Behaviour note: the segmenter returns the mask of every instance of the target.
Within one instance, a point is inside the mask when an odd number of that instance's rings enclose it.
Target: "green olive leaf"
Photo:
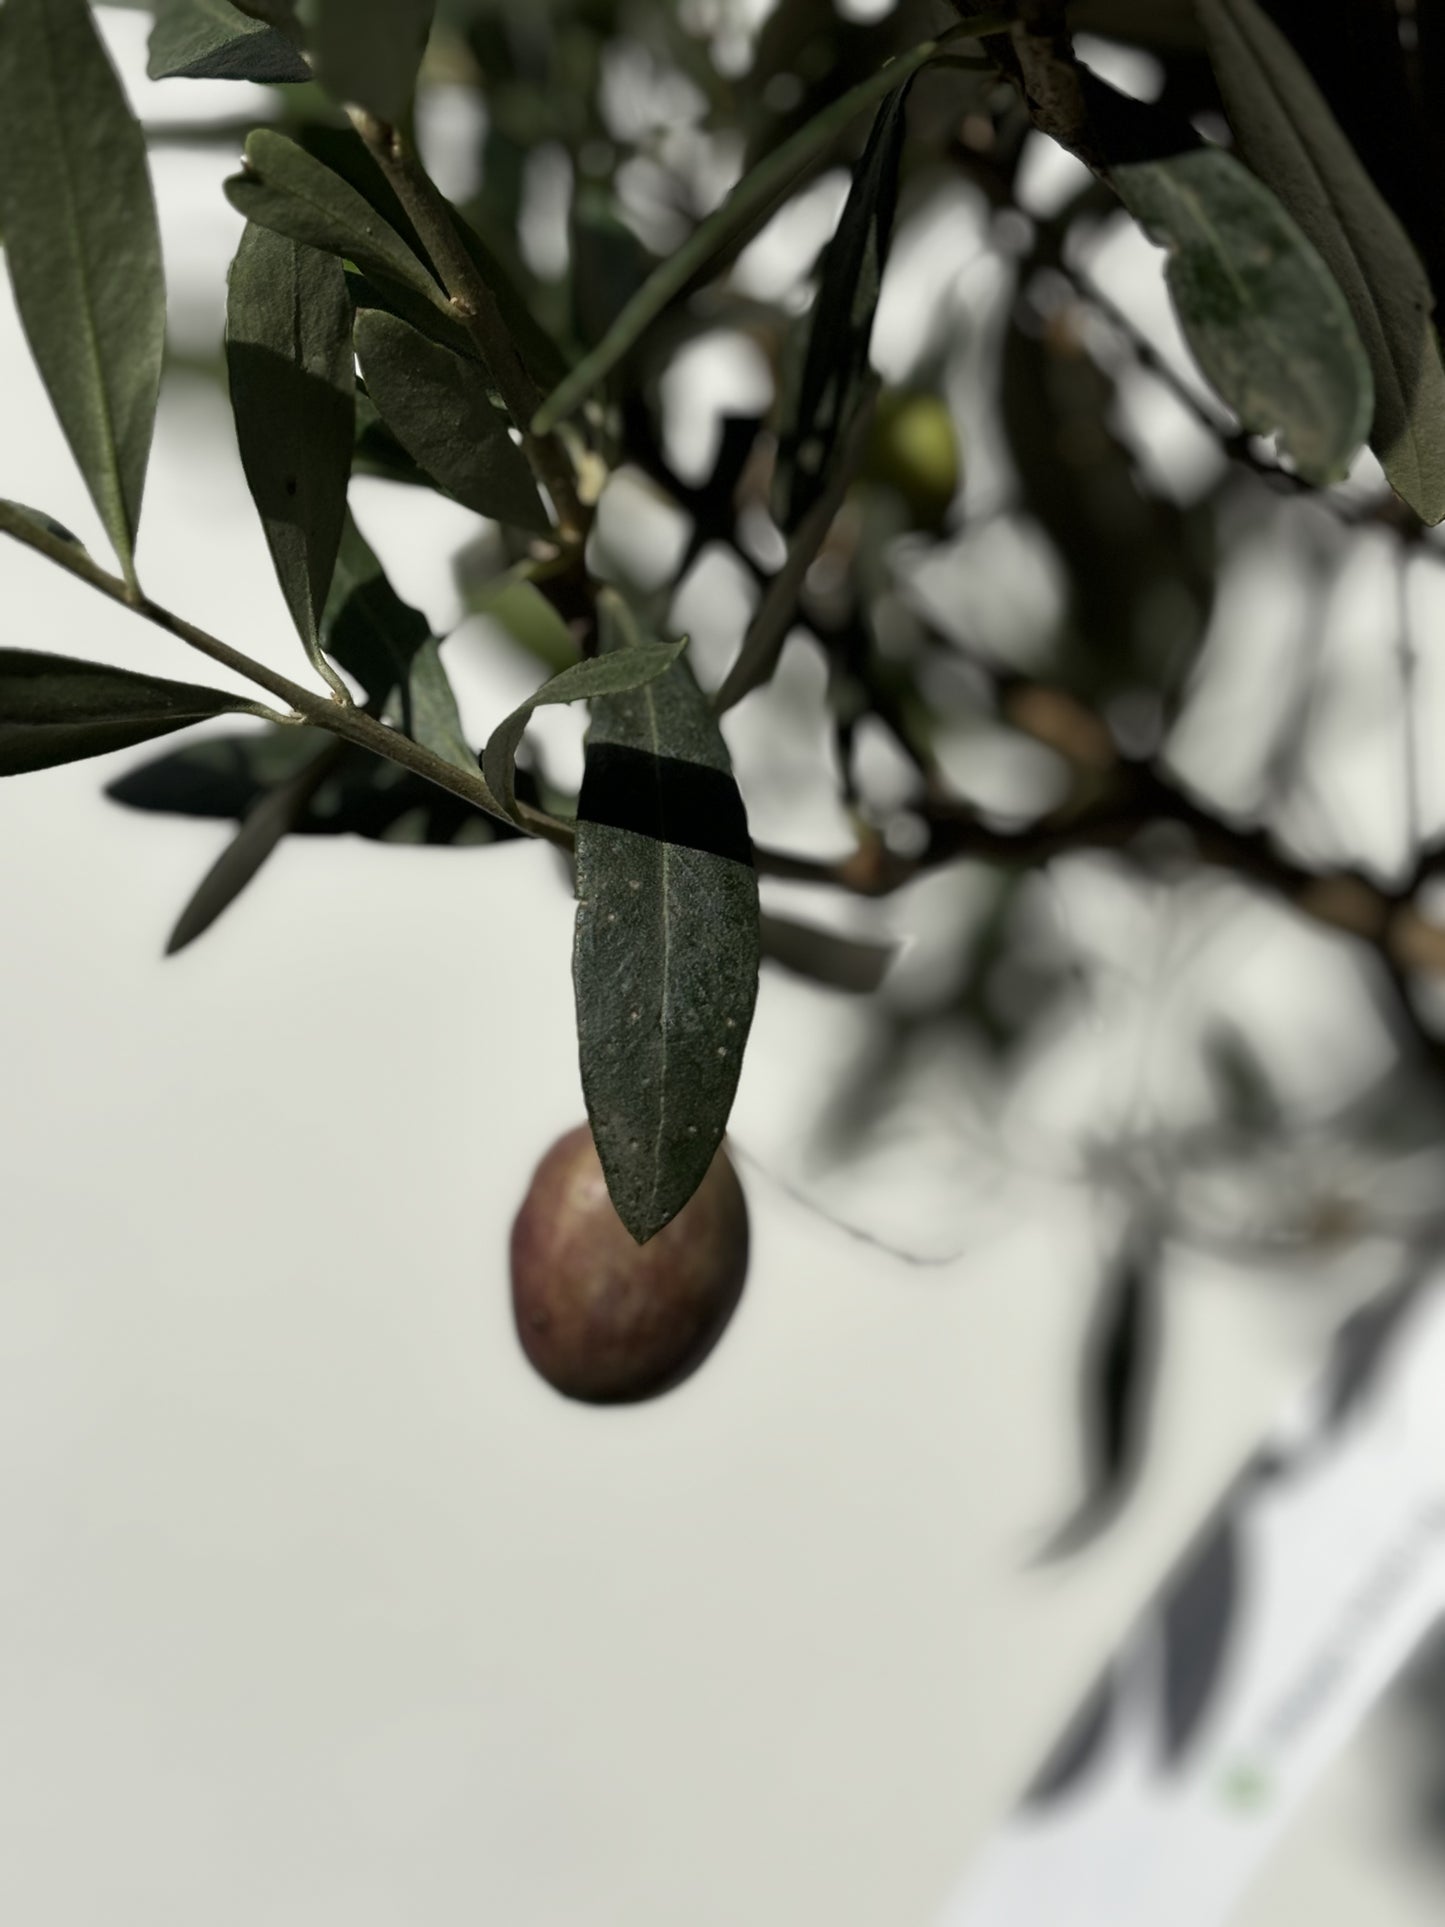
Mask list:
[[[483,774],[492,793],[509,816],[516,818],[515,757],[530,717],[537,707],[591,700],[640,688],[664,673],[677,661],[686,645],[686,638],[671,644],[645,643],[573,664],[548,681],[497,725],[487,742],[482,759]]]
[[[1168,251],[1167,282],[1181,326],[1203,373],[1250,432],[1277,436],[1305,479],[1320,486],[1342,479],[1369,430],[1373,406],[1372,374],[1348,305],[1328,267],[1273,194],[1229,153],[1207,144],[1160,159],[1115,165],[1108,176],[1126,206],[1153,240]]]
[[[175,955],[206,931],[243,891],[286,835],[296,827],[322,785],[335,771],[348,746],[332,740],[288,778],[260,795],[241,823],[240,828],[196,888],[169,935],[165,954]]]
[[[431,273],[404,240],[355,187],[291,139],[271,129],[256,129],[246,140],[244,172],[225,181],[225,193],[233,206],[255,224],[354,263],[364,274],[419,296],[449,314],[447,297]]]
[[[251,737],[215,777],[206,758],[206,746],[150,767],[164,787],[173,764],[186,773],[200,772],[199,794],[211,805],[195,813],[238,816],[241,827],[196,889],[171,934],[166,954],[173,954],[204,933],[243,891],[287,835],[299,831],[354,831],[398,841],[414,835],[420,841],[495,840],[462,828],[466,816],[488,822],[468,804],[455,811],[436,800],[446,795],[417,777],[400,784],[392,766],[323,737],[318,747],[314,730],[280,729],[272,737]],[[454,694],[426,619],[397,596],[378,560],[348,514],[321,629],[322,647],[366,688],[372,703],[414,739],[474,775],[478,763],[464,739]],[[145,807],[186,807],[186,803],[156,802],[144,770],[111,787],[113,797]],[[438,819],[446,822],[446,835],[435,832]],[[237,791],[237,768],[247,787]]]
[[[869,995],[879,988],[898,953],[899,945],[849,937],[837,932],[764,911],[760,921],[761,958],[801,978],[854,995]]]
[[[685,660],[638,687],[594,699],[576,831],[577,906],[573,968],[582,1078],[589,1118],[613,1203],[635,1240],[644,1243],[680,1211],[707,1172],[725,1130],[755,1004],[759,958],[758,891],[746,816],[719,728]],[[622,598],[607,590],[599,602],[601,655],[646,647]]]
[[[439,646],[425,617],[397,595],[382,567],[351,516],[346,515],[331,592],[323,622],[323,642],[327,652],[363,685],[374,704],[381,706],[412,739],[474,776],[479,763],[465,740],[455,696],[441,660]]]
[[[303,35],[294,0],[235,0],[236,10],[273,28],[299,49],[303,43]]]
[[[435,0],[317,0],[313,37],[318,81],[339,101],[360,106],[388,124],[402,119],[410,106],[435,7]]]
[[[15,775],[108,753],[224,713],[265,713],[254,702],[215,689],[158,678],[66,657],[28,650],[0,649],[0,776]]]
[[[251,223],[244,232],[228,281],[226,352],[231,397],[244,473],[263,525],[280,585],[304,647],[316,668],[333,680],[321,648],[320,625],[344,524],[354,433],[354,366],[351,343],[351,313],[341,264],[332,256]]]
[[[1274,192],[1326,263],[1344,293],[1369,358],[1374,379],[1375,407],[1371,442],[1396,492],[1429,524],[1445,520],[1445,375],[1432,317],[1434,298],[1427,276],[1403,227],[1371,179],[1302,61],[1270,18],[1251,0],[1199,0],[1198,10],[1220,90],[1245,162]]]
[[[134,548],[155,416],[165,335],[165,291],[158,228],[142,133],[103,46],[87,0],[7,0],[0,17],[0,231],[22,325],[53,406],[128,581],[134,582]]]
[[[491,401],[487,375],[479,363],[455,354],[392,314],[366,309],[356,317],[355,344],[370,399],[407,453],[458,501],[484,515],[536,533],[547,533],[551,526],[525,457],[510,438],[508,418]]]
[[[872,328],[891,240],[905,132],[910,78],[883,100],[856,170],[838,226],[823,255],[817,292],[805,326],[806,345],[788,401],[780,437],[775,492],[781,528],[789,535],[827,490],[839,448],[868,389]]]
[[[118,804],[144,812],[243,823],[269,794],[301,775],[334,740],[318,729],[278,725],[241,733],[209,735],[184,744],[123,773],[106,786],[105,795]],[[389,843],[468,847],[515,839],[523,833],[399,765],[353,747],[342,756],[288,830],[301,836],[353,836]]]
[[[931,40],[902,53],[831,103],[743,176],[719,208],[701,222],[679,248],[661,262],[619,312],[600,342],[569,373],[546,400],[533,425],[538,433],[546,432],[581,405],[683,291],[741,235],[752,228],[795,187],[800,177],[838,138],[858,115],[875,105],[945,50],[943,42]],[[1011,22],[1001,14],[969,21],[967,32],[975,36],[1006,30]]]
[[[222,0],[157,0],[155,23],[150,36],[147,72],[153,81],[172,77],[220,79],[259,82],[304,82],[311,79],[311,71],[289,40],[280,32]]]
[[[556,607],[546,599],[537,586],[518,571],[529,566],[524,564],[499,576],[491,575],[484,581],[469,580],[463,567],[457,569],[458,583],[469,612],[487,617],[504,632],[510,641],[556,674],[576,661],[578,644]]]

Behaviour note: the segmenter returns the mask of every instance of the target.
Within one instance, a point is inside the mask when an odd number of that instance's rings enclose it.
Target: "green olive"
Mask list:
[[[862,478],[891,487],[904,499],[917,525],[933,531],[940,528],[958,490],[961,472],[958,437],[946,402],[931,390],[885,389],[878,399],[861,469]]]

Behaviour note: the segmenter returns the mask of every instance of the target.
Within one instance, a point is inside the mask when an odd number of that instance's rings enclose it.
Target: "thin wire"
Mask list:
[[[1397,637],[1396,656],[1400,683],[1403,760],[1402,765],[1406,837],[1405,870],[1408,875],[1418,862],[1422,836],[1421,775],[1416,710],[1419,658],[1414,645],[1409,605],[1410,550],[1402,547],[1396,574],[1397,608]]]

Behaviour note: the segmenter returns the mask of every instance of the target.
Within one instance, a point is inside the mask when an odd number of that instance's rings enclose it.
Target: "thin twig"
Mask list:
[[[799,522],[781,568],[771,577],[735,660],[711,702],[716,713],[724,713],[772,675],[788,633],[797,618],[799,599],[806,575],[820,551],[851,484],[863,452],[874,414],[877,390],[874,385],[862,400],[822,494]]]
[[[532,424],[543,397],[525,365],[493,293],[461,239],[451,208],[427,173],[401,130],[354,106],[348,110],[351,121],[386,176],[433,261],[457,317],[477,345],[506,408],[522,435],[523,450],[552,502],[563,541],[581,543],[588,521],[578,497],[575,472],[565,448],[555,434],[534,432]]]
[[[360,707],[346,705],[299,684],[141,594],[99,566],[83,547],[52,532],[11,504],[0,502],[0,532],[35,550],[76,578],[192,647],[207,658],[264,689],[290,707],[296,717],[412,771],[503,822],[508,821],[482,776],[450,763],[399,731],[372,718]],[[572,839],[568,825],[524,804],[518,808],[521,825],[536,835],[569,847]]]

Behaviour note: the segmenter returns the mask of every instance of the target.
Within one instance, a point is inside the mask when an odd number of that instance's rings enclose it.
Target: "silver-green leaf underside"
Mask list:
[[[387,123],[401,120],[410,106],[435,7],[435,0],[317,0],[313,38],[318,80],[336,99],[363,107]]]
[[[1126,207],[1169,256],[1166,277],[1181,327],[1204,374],[1249,432],[1276,436],[1304,479],[1321,486],[1342,478],[1369,431],[1374,399],[1370,366],[1345,297],[1320,256],[1270,190],[1221,148],[1206,145],[1157,160],[1116,166],[1109,176]]]
[[[727,1126],[755,1001],[759,959],[758,889],[743,806],[719,729],[684,660],[640,687],[594,700],[576,834],[577,902],[574,973],[582,1080],[589,1118],[613,1203],[634,1238],[643,1243],[677,1215],[706,1173]],[[623,602],[609,591],[600,605],[602,654],[645,647]]]
[[[548,681],[497,725],[489,738],[483,756],[483,774],[496,800],[510,817],[516,818],[515,758],[530,717],[537,708],[599,698],[635,690],[664,673],[678,659],[686,645],[685,639],[670,644],[645,643],[573,664]]]
[[[0,12],[0,230],[22,326],[58,418],[127,578],[134,580],[134,549],[155,415],[165,335],[165,292],[158,228],[142,133],[102,43],[86,0],[8,0]]]
[[[171,681],[62,656],[26,650],[0,649],[0,776],[15,775],[87,758],[130,746],[214,716],[226,713],[263,713],[249,700],[207,687]]]
[[[253,223],[354,263],[364,274],[424,298],[449,317],[448,298],[428,269],[391,225],[346,180],[287,137],[270,129],[257,129],[246,139],[244,172],[225,181],[225,192],[232,205]]]
[[[1199,14],[1222,95],[1245,162],[1272,189],[1325,261],[1348,301],[1373,371],[1375,406],[1371,443],[1397,493],[1429,524],[1445,520],[1445,374],[1432,318],[1434,298],[1426,273],[1404,229],[1368,175],[1303,62],[1255,0],[1199,0]]]
[[[508,419],[493,403],[482,364],[455,354],[396,316],[369,308],[356,316],[355,343],[370,399],[407,453],[458,501],[484,515],[536,533],[548,533],[551,525],[524,455],[510,438]]]
[[[228,0],[157,0],[155,23],[149,41],[148,76],[155,80],[170,78],[207,78],[259,82],[303,82],[311,79],[310,68],[283,34],[232,6]]]
[[[354,365],[351,344],[351,311],[341,265],[333,256],[249,223],[231,268],[228,290],[226,350],[231,397],[243,467],[266,534],[278,578],[301,640],[316,668],[328,674],[320,642],[320,625],[343,528],[354,433]]]

